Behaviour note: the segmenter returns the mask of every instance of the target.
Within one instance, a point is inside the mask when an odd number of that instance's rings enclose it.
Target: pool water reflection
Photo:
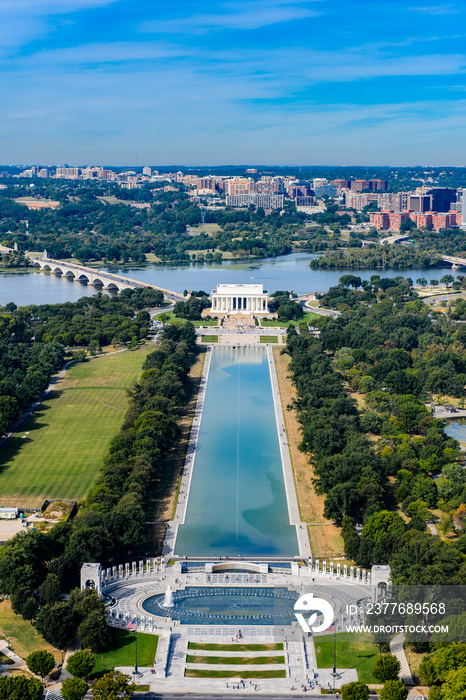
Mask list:
[[[299,594],[286,588],[244,587],[231,588],[225,587],[188,587],[184,590],[173,591],[174,606],[168,610],[163,607],[164,594],[149,597],[141,604],[145,611],[151,614],[164,617],[169,616],[183,624],[197,624],[260,625],[288,625],[295,620],[293,609]]]
[[[179,556],[293,556],[299,554],[295,527],[290,525],[267,354],[264,347],[214,347],[208,379],[185,521],[178,529],[175,551]]]

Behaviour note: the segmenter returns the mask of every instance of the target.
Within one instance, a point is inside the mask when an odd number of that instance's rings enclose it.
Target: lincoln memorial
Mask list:
[[[268,313],[268,290],[264,290],[262,284],[218,284],[216,289],[212,290],[211,296],[212,300],[211,313]]]

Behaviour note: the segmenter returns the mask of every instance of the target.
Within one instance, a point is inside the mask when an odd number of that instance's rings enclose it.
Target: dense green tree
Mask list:
[[[385,654],[377,657],[372,670],[372,673],[377,680],[382,683],[389,681],[395,680],[398,678],[398,674],[401,668],[401,664],[397,658],[391,654]]]
[[[105,650],[109,644],[109,635],[106,614],[102,614],[100,611],[94,610],[87,615],[80,624],[77,630],[78,636],[84,646],[88,647],[94,652]]]
[[[466,700],[466,667],[462,666],[457,670],[451,670],[447,675],[444,683],[442,687],[442,700]]]
[[[76,652],[68,658],[66,670],[74,676],[83,679],[87,679],[91,674],[95,664],[95,654],[89,649],[85,649]]]
[[[23,675],[12,677],[6,676],[0,677],[0,700],[41,700],[43,696],[43,685],[39,679]]]
[[[362,682],[349,682],[351,683],[344,684],[341,688],[341,694],[342,700],[368,700],[369,696],[369,689],[367,685]]]
[[[430,656],[425,656],[419,665],[418,670],[418,674],[422,684],[430,686],[436,681],[438,677],[434,664]]]
[[[455,642],[453,643],[439,646],[432,657],[432,661],[437,677],[441,681],[445,681],[450,671],[455,671],[464,666],[466,666],[466,642]]]
[[[61,693],[64,700],[83,700],[84,697],[88,689],[88,686],[85,681],[80,678],[67,678],[62,682]]]
[[[48,574],[43,583],[40,589],[40,600],[42,605],[51,605],[57,602],[61,599],[61,586],[58,577],[53,574]]]
[[[135,688],[129,677],[117,671],[112,672],[104,675],[96,681],[92,689],[92,696],[94,700],[119,700],[123,698],[129,699],[133,697]]]
[[[55,647],[60,649],[65,650],[72,646],[75,638],[75,620],[72,608],[67,602],[59,602],[52,605],[43,607],[40,611],[37,618],[36,625],[37,629],[48,642]]]
[[[38,675],[43,679],[50,673],[55,666],[55,661],[53,655],[45,650],[38,650],[29,654],[26,659],[26,663],[30,671],[36,675]]]
[[[389,680],[384,683],[382,690],[380,690],[379,695],[380,700],[406,700],[408,694],[408,690],[402,681],[398,679],[394,680]]]

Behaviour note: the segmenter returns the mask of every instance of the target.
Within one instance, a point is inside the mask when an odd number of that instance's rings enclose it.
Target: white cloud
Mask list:
[[[160,59],[170,59],[178,57],[186,57],[192,54],[191,50],[185,47],[173,45],[168,43],[145,41],[147,42],[116,42],[83,44],[78,46],[51,50],[43,50],[35,53],[32,58],[23,59],[23,64],[27,64],[32,61],[36,67],[45,63],[53,63],[57,68],[61,64],[75,64],[79,66],[83,64],[102,64],[111,63],[118,64],[137,61],[154,61]],[[19,65],[20,61],[15,58],[15,65]]]
[[[91,8],[106,6],[119,0],[0,0],[0,12],[17,14],[22,13],[38,16],[53,14],[65,14]]]
[[[458,7],[452,4],[446,4],[442,5],[416,6],[409,8],[410,11],[416,12],[424,14],[435,15],[442,15],[455,14],[461,11]]]
[[[175,19],[146,21],[140,27],[141,32],[162,33],[203,33],[213,30],[234,29],[249,30],[299,19],[310,18],[321,13],[302,6],[303,3],[298,0],[292,2],[285,0],[273,0],[268,2],[249,3],[243,6],[239,5],[226,5],[233,10],[212,14],[201,14]]]

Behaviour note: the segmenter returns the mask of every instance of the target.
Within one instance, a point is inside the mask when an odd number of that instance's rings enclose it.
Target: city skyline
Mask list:
[[[465,121],[464,75],[466,62],[461,31],[466,9],[458,2],[441,4],[414,0],[407,7],[397,0],[380,4],[358,1],[351,4],[321,0],[276,0],[230,3],[180,2],[174,7],[116,0],[19,0],[2,2],[1,81],[2,91],[0,152],[3,163],[76,163],[217,165],[225,163],[380,165],[464,165]]]

